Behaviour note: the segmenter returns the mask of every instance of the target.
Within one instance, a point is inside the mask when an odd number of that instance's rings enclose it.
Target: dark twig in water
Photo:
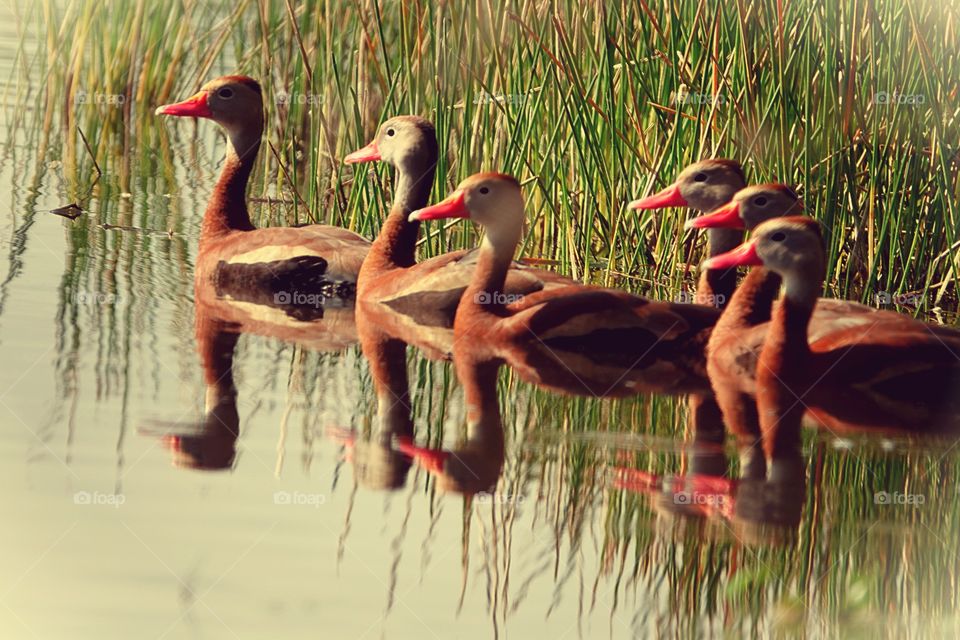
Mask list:
[[[92,183],[88,187],[86,195],[79,200],[65,206],[53,209],[49,212],[75,221],[85,210],[79,202],[86,202],[93,194],[94,189],[100,180],[102,175],[102,171],[90,146],[81,128],[78,125],[77,130],[92,161],[96,172],[96,176]]]

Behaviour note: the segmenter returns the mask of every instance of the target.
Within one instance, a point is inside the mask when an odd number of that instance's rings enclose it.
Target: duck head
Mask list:
[[[708,159],[689,165],[680,173],[674,183],[656,194],[630,202],[627,208],[633,210],[656,210],[671,207],[690,207],[702,211],[711,211],[728,202],[735,193],[746,186],[746,182],[743,170],[737,161],[726,159]]]
[[[686,228],[707,228],[754,229],[764,222],[781,216],[795,216],[802,213],[803,206],[798,195],[790,188],[783,184],[771,183],[747,187],[737,192],[727,204],[705,215],[690,220],[685,224]]]
[[[732,251],[708,259],[702,266],[707,269],[732,268],[739,266],[762,266],[782,276],[787,296],[794,294],[816,298],[822,285],[825,265],[825,246],[820,224],[811,218],[803,216],[776,217],[758,225],[753,231],[749,240]]]
[[[218,78],[204,84],[197,93],[183,101],[158,107],[154,112],[158,115],[204,118],[212,120],[220,125],[226,132],[234,148],[242,158],[251,147],[258,147],[263,129],[263,102],[261,86],[254,80],[246,76],[232,75]]]
[[[412,221],[417,221],[452,218],[469,218],[484,227],[488,241],[496,248],[510,248],[511,254],[521,237],[524,224],[524,202],[519,182],[512,176],[506,174],[489,172],[475,174],[462,181],[448,197],[437,204],[414,211],[408,218]]]
[[[369,144],[345,157],[344,162],[349,164],[379,161],[384,161],[401,170],[405,169],[412,172],[424,169],[423,165],[426,161],[435,165],[438,153],[438,145],[434,126],[431,122],[418,116],[405,115],[393,117],[381,124],[374,138]]]

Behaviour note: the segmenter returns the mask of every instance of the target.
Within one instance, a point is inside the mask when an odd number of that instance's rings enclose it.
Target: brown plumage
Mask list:
[[[468,217],[485,227],[486,234],[478,253],[476,268],[457,309],[454,325],[455,354],[460,344],[483,342],[499,346],[509,361],[509,351],[541,346],[548,350],[588,354],[609,363],[619,358],[621,366],[632,372],[639,392],[645,382],[661,391],[667,378],[682,381],[684,388],[672,389],[676,392],[704,387],[704,349],[709,331],[719,315],[717,310],[705,306],[654,302],[616,290],[580,285],[571,285],[515,296],[504,290],[513,255],[522,233],[524,214],[523,199],[517,182],[497,174],[478,174],[467,179],[442,203],[419,210],[410,216],[415,220],[454,217]]]
[[[262,92],[257,82],[245,76],[230,75],[206,83],[198,93],[183,102],[158,107],[157,114],[208,118],[219,124],[227,134],[227,148],[223,170],[210,198],[202,223],[196,273],[198,288],[221,277],[235,265],[240,265],[249,288],[262,288],[269,293],[321,294],[339,283],[354,283],[370,246],[369,241],[350,231],[326,225],[256,229],[251,222],[246,203],[246,187],[260,147],[263,130],[263,109]],[[303,264],[302,272],[286,267],[287,279],[279,282],[275,276],[276,267],[283,266],[284,261],[304,257],[322,258]],[[251,269],[249,265],[260,265],[258,278],[258,269]]]
[[[755,228],[750,241],[737,251],[713,258],[704,266],[762,265],[783,279],[784,297],[774,306],[770,322],[732,333],[722,347],[711,340],[709,366],[712,379],[719,379],[723,385],[737,384],[743,391],[755,393],[761,409],[759,419],[767,455],[799,446],[798,428],[806,406],[838,407],[846,396],[862,403],[868,397],[875,404],[913,405],[915,421],[905,426],[917,431],[935,431],[960,427],[960,331],[922,322],[891,312],[853,314],[822,325],[815,333],[812,320],[825,272],[825,255],[819,225],[811,219],[797,216],[772,219]],[[767,296],[756,294],[766,281],[762,274],[747,279],[732,299],[729,311],[738,309],[752,297],[754,305]]]
[[[403,315],[411,322],[433,327],[452,328],[454,312],[469,281],[478,257],[474,251],[455,251],[418,263],[415,257],[415,248],[420,226],[419,220],[409,218],[411,212],[426,206],[433,181],[438,155],[435,127],[428,121],[415,116],[397,116],[386,121],[380,126],[373,142],[344,158],[347,163],[378,161],[389,162],[396,170],[394,204],[362,267],[358,284],[358,299],[385,304],[396,313]],[[573,280],[557,274],[512,262],[509,269],[506,291],[511,295],[523,295],[551,287],[572,284]],[[517,182],[514,178],[500,174],[490,174],[506,181]]]

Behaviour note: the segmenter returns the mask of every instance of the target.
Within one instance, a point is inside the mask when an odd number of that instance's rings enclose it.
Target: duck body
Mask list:
[[[262,92],[257,82],[245,76],[225,76],[205,84],[198,93],[182,102],[158,107],[157,114],[212,119],[224,129],[227,139],[224,167],[215,186],[203,218],[195,275],[198,288],[223,285],[235,292],[246,287],[248,297],[269,297],[276,294],[323,295],[330,294],[351,295],[363,261],[371,246],[369,241],[351,231],[327,225],[313,225],[257,229],[251,222],[246,203],[246,189],[259,149],[263,132],[263,113]]]
[[[233,230],[211,237],[202,237],[197,259],[195,277],[222,290],[231,291],[247,290],[252,293],[273,297],[351,297],[364,259],[369,251],[370,243],[359,235],[345,229],[326,225],[309,225],[295,228],[278,227],[240,231]]]
[[[783,279],[783,298],[773,306],[770,321],[745,327],[738,335],[732,326],[729,335],[715,333],[708,350],[708,369],[716,388],[733,384],[756,397],[760,409],[759,421],[767,456],[799,447],[799,426],[808,404],[842,416],[845,403],[877,416],[884,406],[906,408],[914,420],[899,426],[915,432],[954,430],[960,425],[960,331],[926,323],[890,311],[856,314],[823,322],[821,327],[815,321],[815,309],[825,272],[825,257],[819,226],[809,218],[795,216],[768,220],[755,229],[750,241],[736,250],[709,260],[705,266],[729,267],[735,265],[765,266]],[[751,309],[770,305],[772,293],[763,289],[771,281],[761,269],[754,269],[737,292],[719,325],[725,322],[729,313],[749,319]]]
[[[820,298],[808,313],[804,329],[808,353],[804,368],[810,371],[811,383],[818,381],[825,385],[868,386],[890,375],[891,371],[876,364],[894,356],[910,369],[909,361],[950,364],[953,351],[960,358],[960,351],[953,346],[960,338],[960,332],[954,329],[920,321],[891,311],[881,311],[859,304]],[[760,267],[754,267],[733,298],[735,307],[718,321],[708,343],[708,367],[712,379],[731,381],[743,391],[755,394],[757,370],[765,344],[772,328],[778,327],[771,321],[786,304],[786,300],[775,301],[781,285],[779,276]]]
[[[414,116],[398,116],[383,122],[372,142],[344,158],[347,163],[382,161],[389,163],[397,171],[393,205],[361,268],[357,288],[357,298],[366,303],[382,304],[403,317],[399,322],[408,326],[412,324],[433,328],[452,329],[457,306],[470,281],[479,257],[475,250],[453,251],[420,262],[416,261],[416,247],[420,225],[418,220],[409,218],[411,213],[427,205],[439,153],[435,130],[430,121]],[[509,295],[518,296],[549,288],[574,284],[574,280],[554,273],[513,262],[508,269],[506,291]],[[436,342],[432,347],[443,347]]]
[[[479,249],[453,251],[426,260],[413,267],[397,269],[385,275],[375,288],[375,296],[380,303],[429,326],[452,328],[457,307],[463,294],[466,290],[480,259]],[[509,266],[504,287],[504,295],[511,299],[517,299],[546,290],[553,290],[575,283],[569,278],[513,261]]]
[[[455,346],[484,342],[497,346],[506,361],[516,360],[510,352],[525,353],[534,348],[592,357],[609,365],[613,363],[636,375],[637,392],[647,383],[664,389],[666,380],[698,381],[701,388],[705,382],[704,349],[711,328],[719,316],[719,310],[701,305],[658,303],[614,289],[558,282],[528,294],[514,295],[505,287],[522,230],[524,207],[519,185],[511,176],[484,172],[468,178],[442,203],[413,212],[410,219],[419,220],[453,217],[469,217],[483,226],[486,234],[478,250],[472,278],[458,305],[454,322]]]

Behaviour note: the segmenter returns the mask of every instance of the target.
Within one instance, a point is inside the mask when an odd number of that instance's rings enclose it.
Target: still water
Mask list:
[[[7,84],[6,139],[0,164],[0,363],[0,498],[9,523],[0,530],[0,636],[7,638],[492,638],[496,637],[621,638],[653,636],[956,636],[958,556],[957,450],[950,444],[808,432],[796,491],[741,479],[735,451],[727,445],[691,441],[685,398],[583,398],[539,389],[505,367],[492,387],[486,370],[473,379],[409,349],[410,416],[385,412],[369,367],[349,328],[333,345],[270,329],[236,336],[195,306],[192,269],[201,216],[219,165],[222,143],[207,126],[196,135],[188,124],[161,139],[161,122],[143,143],[157,150],[109,167],[76,221],[49,212],[84,196],[53,149],[38,155],[39,133],[11,125],[19,106]],[[9,77],[20,36],[8,20],[0,28],[3,77]],[[415,461],[384,445],[384,435],[413,435]],[[481,423],[468,425],[463,387],[483,397]],[[702,499],[694,507],[674,497],[678,487]],[[473,469],[468,477],[453,477],[451,459]],[[350,308],[328,315],[348,319]]]

